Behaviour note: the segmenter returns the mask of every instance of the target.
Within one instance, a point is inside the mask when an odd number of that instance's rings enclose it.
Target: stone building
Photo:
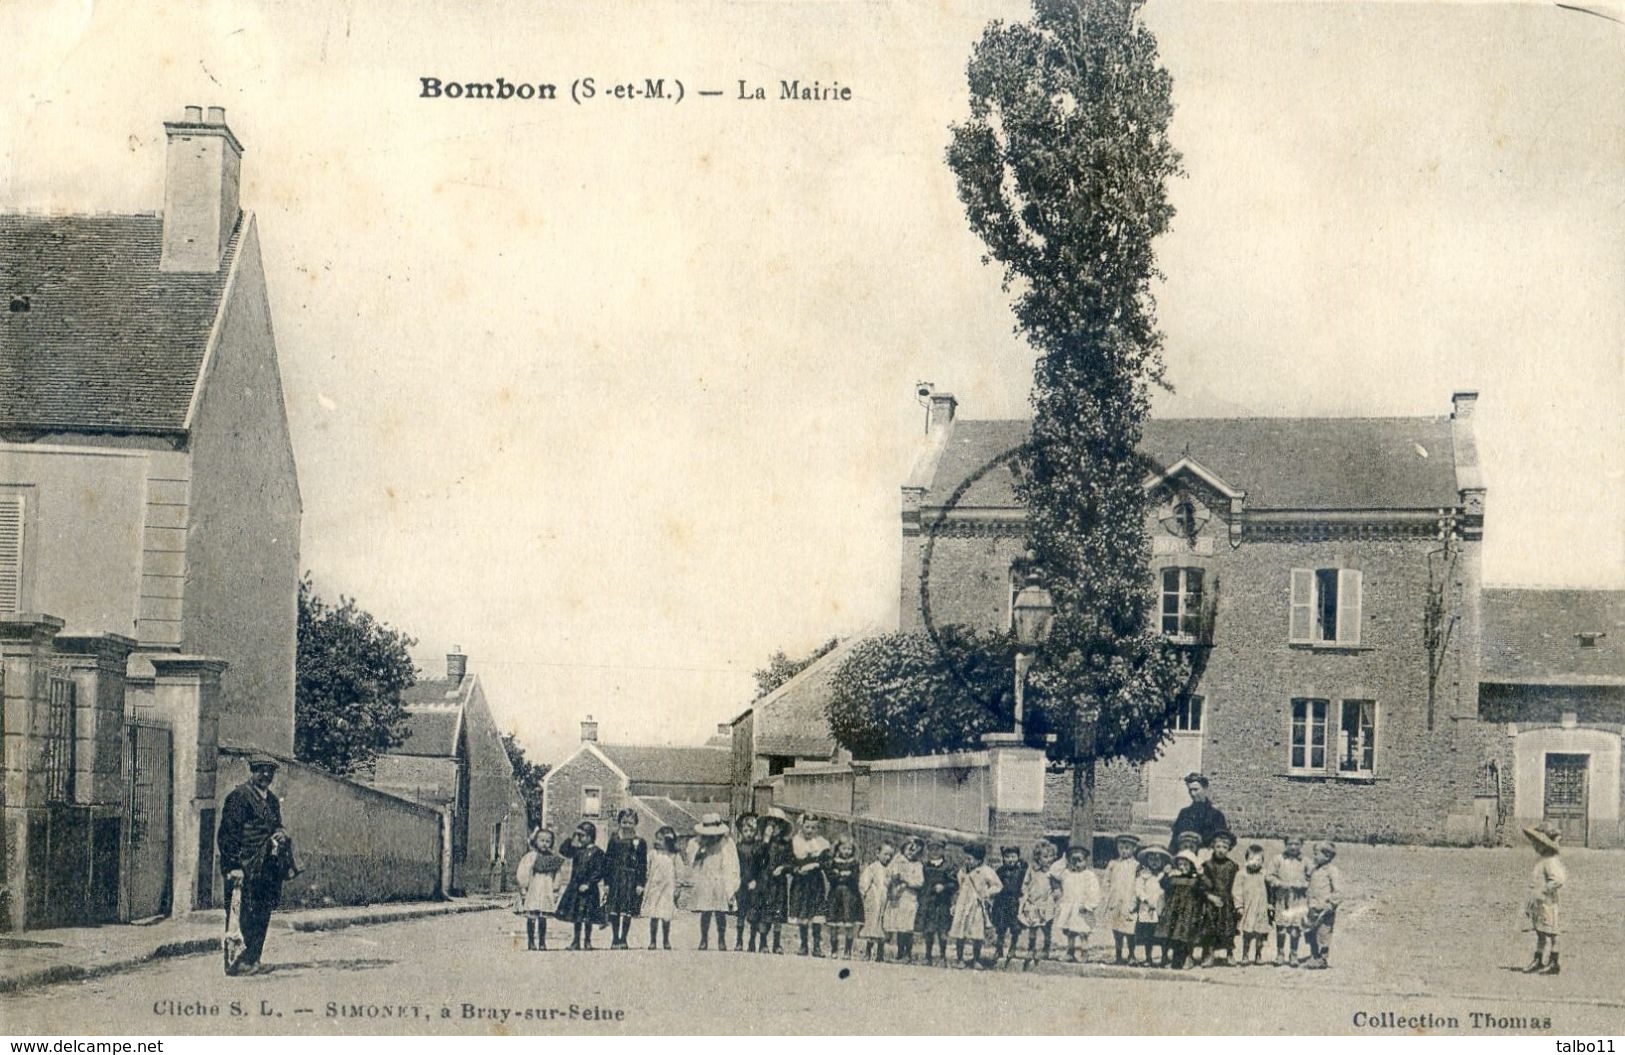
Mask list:
[[[1461,392],[1448,415],[1413,418],[1329,419],[1161,419],[1148,422],[1144,436],[1153,556],[1148,598],[1163,632],[1180,645],[1206,651],[1205,671],[1159,760],[1143,767],[1104,766],[1098,777],[1099,824],[1105,828],[1163,824],[1187,801],[1182,775],[1200,769],[1212,778],[1215,798],[1238,831],[1262,836],[1303,830],[1336,838],[1406,841],[1468,841],[1484,837],[1480,773],[1501,752],[1505,731],[1479,717],[1479,664],[1483,619],[1480,559],[1486,495],[1472,429],[1476,393]],[[1008,627],[1025,537],[1024,512],[1014,494],[1009,455],[1025,438],[1028,422],[960,420],[952,395],[932,396],[924,448],[902,492],[901,626],[918,631],[927,622]],[[1052,830],[1065,830],[1066,776],[1053,777],[1047,810]]]
[[[544,823],[562,838],[584,819],[596,823],[602,842],[620,810],[629,806],[641,812],[640,827],[647,837],[659,826],[669,824],[682,836],[691,832],[693,824],[706,812],[730,813],[732,751],[727,747],[612,744],[598,741],[598,724],[590,716],[581,723],[581,741],[575,752],[548,772],[543,783]]]
[[[774,804],[773,779],[797,763],[829,761],[838,752],[825,712],[831,679],[854,647],[867,635],[854,635],[840,642],[772,692],[755,701],[731,721],[731,806],[734,813],[763,811]]]
[[[167,162],[163,213],[132,215],[0,215],[0,620],[4,620],[5,874],[6,919],[13,929],[180,911],[209,901],[218,743],[287,754],[292,750],[300,505],[255,218],[238,206],[241,145],[219,108],[188,107],[181,120],[166,122]]]
[[[529,827],[524,803],[514,778],[513,767],[491,713],[480,678],[467,670],[467,656],[457,649],[447,655],[445,678],[420,680],[402,695],[409,716],[406,742],[375,759],[372,773],[362,778],[372,786],[444,810],[448,825],[449,889],[452,893],[500,892],[514,888],[513,872],[526,848]]]

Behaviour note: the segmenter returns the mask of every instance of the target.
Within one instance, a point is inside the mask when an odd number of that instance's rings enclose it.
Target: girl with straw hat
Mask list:
[[[1524,968],[1525,973],[1541,973],[1555,975],[1560,973],[1558,946],[1559,923],[1558,908],[1559,895],[1567,880],[1566,868],[1560,858],[1560,832],[1551,824],[1544,822],[1540,825],[1521,829],[1538,853],[1538,860],[1531,874],[1528,897],[1525,904],[1526,928],[1535,931],[1536,945],[1531,963]],[[1543,952],[1550,957],[1543,963]]]

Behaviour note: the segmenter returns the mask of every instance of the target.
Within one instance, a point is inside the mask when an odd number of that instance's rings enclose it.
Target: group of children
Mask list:
[[[1299,966],[1299,940],[1307,940],[1310,968],[1326,968],[1342,885],[1332,843],[1318,843],[1307,861],[1301,839],[1292,838],[1266,870],[1261,846],[1250,845],[1240,866],[1231,856],[1237,841],[1227,830],[1215,833],[1205,846],[1195,832],[1182,832],[1174,853],[1123,834],[1101,883],[1084,848],[1074,846],[1062,858],[1049,840],[1037,841],[1028,860],[1017,845],[1002,846],[997,867],[988,862],[989,847],[971,844],[951,863],[944,840],[912,838],[881,846],[865,865],[851,836],[826,839],[818,817],[806,813],[795,826],[783,814],[743,815],[732,825],[708,813],[682,848],[672,827],[660,827],[649,844],[638,833],[639,814],[621,810],[606,848],[599,848],[595,823],[583,820],[561,848],[550,829],[538,829],[518,867],[519,899],[515,910],[526,918],[528,948],[545,950],[549,917],[572,924],[571,949],[592,949],[594,928],[609,925],[612,948],[627,948],[634,917],[648,919],[648,949],[670,949],[670,924],[679,907],[700,916],[700,949],[727,949],[728,918],[732,916],[735,951],[783,953],[785,925],[796,927],[800,955],[823,956],[826,930],[830,955],[852,958],[859,938],[865,959],[914,962],[916,937],[922,939],[924,963],[986,968],[983,952],[991,934],[994,963],[1010,966],[1026,933],[1025,968],[1051,956],[1057,930],[1065,939],[1067,960],[1079,961],[1100,912],[1114,937],[1116,963],[1172,967],[1263,963],[1272,929],[1275,935],[1275,963]]]

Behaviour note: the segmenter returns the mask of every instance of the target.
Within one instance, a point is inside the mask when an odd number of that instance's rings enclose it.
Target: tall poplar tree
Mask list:
[[[1165,383],[1152,285],[1159,276],[1152,246],[1174,215],[1165,186],[1183,170],[1167,133],[1172,111],[1170,74],[1160,65],[1155,37],[1138,17],[1141,0],[1036,0],[1030,21],[990,23],[968,62],[971,119],[953,127],[948,157],[970,225],[987,246],[986,261],[1001,264],[1019,332],[1035,349],[1032,432],[1018,465],[1017,490],[1026,507],[1029,541],[1056,602],[1054,625],[1031,674],[1033,685],[1071,713],[1053,750],[1073,764],[1073,843],[1091,846],[1096,758],[1149,761],[1167,733],[1173,705],[1190,689],[1197,657],[1166,642],[1153,619],[1144,459],[1137,453],[1152,386]]]

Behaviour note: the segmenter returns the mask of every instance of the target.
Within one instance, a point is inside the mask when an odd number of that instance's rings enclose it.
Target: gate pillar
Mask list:
[[[173,732],[173,799],[172,852],[173,870],[172,911],[179,916],[198,906],[198,888],[207,889],[212,877],[199,874],[205,862],[212,859],[212,832],[202,832],[200,824],[213,813],[218,765],[218,726],[220,707],[220,677],[229,664],[224,660],[213,657],[159,654],[148,657],[154,669],[154,709]]]

